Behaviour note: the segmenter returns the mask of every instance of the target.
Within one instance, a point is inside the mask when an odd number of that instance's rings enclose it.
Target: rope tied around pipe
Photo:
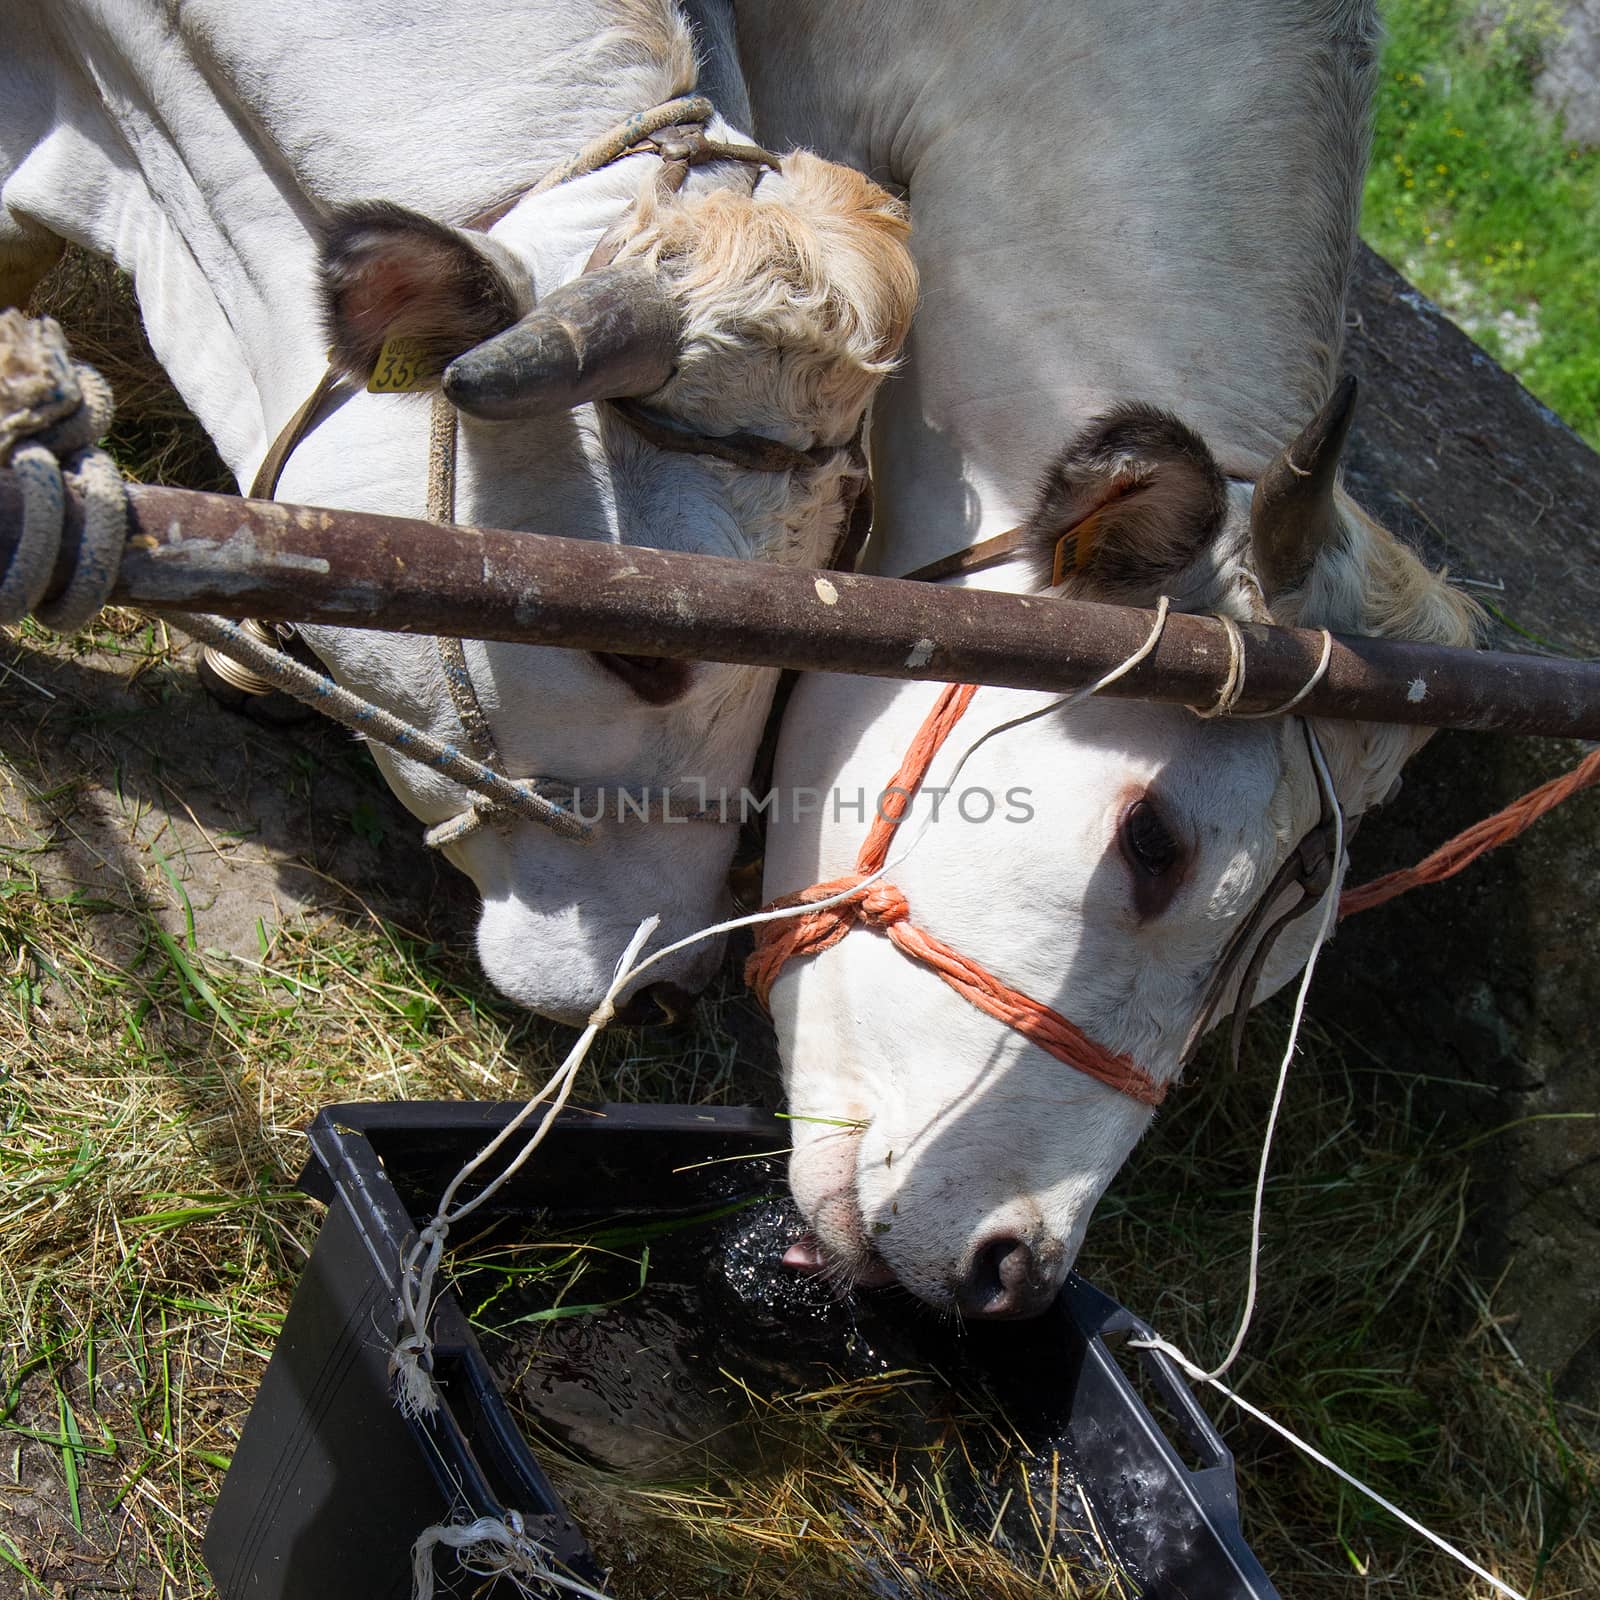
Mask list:
[[[114,409],[111,388],[96,370],[72,360],[61,326],[52,318],[30,319],[12,308],[0,313],[0,465],[13,468],[25,500],[21,536],[0,584],[0,625],[18,624],[30,613],[44,626],[65,634],[85,628],[111,596],[120,568],[129,522],[126,486],[112,458],[95,445],[109,427]],[[221,652],[260,680],[317,709],[356,733],[445,774],[501,810],[541,824],[566,839],[588,841],[594,829],[530,784],[514,781],[282,653],[261,630],[222,617],[173,613],[171,619],[193,637]],[[85,502],[84,529],[71,576],[60,597],[46,601],[61,553],[69,489]]]
[[[66,634],[85,627],[108,600],[116,581],[126,537],[127,511],[121,476],[108,455],[97,446],[112,422],[113,402],[109,384],[92,367],[72,361],[61,326],[52,318],[28,319],[14,309],[0,313],[0,464],[13,468],[24,495],[21,537],[0,584],[0,624],[16,624],[32,613],[42,625]],[[61,596],[46,603],[61,546],[69,485],[84,499],[85,527],[71,578]]]

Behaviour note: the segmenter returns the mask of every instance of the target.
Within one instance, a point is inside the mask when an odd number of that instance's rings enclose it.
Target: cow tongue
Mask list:
[[[790,1245],[782,1258],[782,1264],[798,1272],[813,1274],[823,1271],[828,1263],[823,1247],[815,1234],[808,1232],[803,1234]],[[862,1262],[850,1268],[849,1279],[853,1288],[873,1288],[885,1286],[895,1281],[893,1271],[874,1251]]]
[[[808,1232],[803,1234],[790,1245],[782,1258],[782,1264],[797,1271],[811,1273],[821,1271],[825,1264],[819,1242],[814,1234]]]

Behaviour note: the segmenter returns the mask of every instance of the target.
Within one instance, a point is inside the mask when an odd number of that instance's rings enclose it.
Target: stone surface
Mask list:
[[[1600,0],[1569,0],[1563,9],[1560,32],[1546,48],[1543,67],[1535,81],[1535,91],[1542,102],[1552,111],[1562,116],[1567,140],[1591,148],[1600,147]]]
[[[1600,1035],[1594,1008],[1600,992],[1600,791],[1578,796],[1524,836],[1448,883],[1419,891],[1349,922],[1318,976],[1315,1003],[1322,1021],[1392,1068],[1418,1077],[1418,1113],[1439,1121],[1444,1147],[1471,1145],[1474,1249],[1497,1288],[1493,1306],[1528,1364],[1551,1369],[1559,1395],[1593,1406],[1600,1398]],[[1600,656],[1600,458],[1376,256],[1363,251],[1351,300],[1346,359],[1363,381],[1362,406],[1347,463],[1347,486],[1371,511],[1448,567],[1499,613],[1487,641],[1499,648]],[[1567,742],[1442,733],[1411,764],[1398,802],[1365,824],[1354,852],[1353,883],[1416,860],[1450,835],[1577,762],[1584,748]]]

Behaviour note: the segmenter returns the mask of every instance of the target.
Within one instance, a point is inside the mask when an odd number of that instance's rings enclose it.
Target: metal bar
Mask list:
[[[130,485],[131,533],[113,600],[157,611],[191,611],[597,650],[914,679],[965,681],[1060,692],[1091,682],[1131,654],[1147,636],[1154,613],[1137,609],[831,573],[500,530],[444,527],[423,521]],[[1600,665],[1496,652],[1479,652],[1359,637],[1339,637],[1326,676],[1299,708],[1316,716],[1600,739]],[[1106,692],[1112,695],[1202,706],[1214,703],[1228,673],[1228,642],[1215,619],[1173,614],[1152,657]],[[1297,693],[1320,660],[1321,636],[1313,632],[1246,625],[1244,711],[1270,709]],[[0,571],[15,545],[21,502],[9,472],[0,472]],[[81,508],[73,505],[56,580],[64,587],[81,525]]]

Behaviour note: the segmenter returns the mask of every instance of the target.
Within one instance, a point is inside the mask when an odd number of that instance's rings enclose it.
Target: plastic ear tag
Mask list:
[[[391,336],[382,345],[366,387],[369,393],[404,393],[415,392],[429,387],[434,376],[429,341],[413,336]]]
[[[1069,550],[1076,546],[1077,536],[1075,529],[1065,533],[1055,544],[1051,581],[1051,587],[1059,586],[1065,579],[1065,571]]]
[[[1075,527],[1063,534],[1054,547],[1051,587],[1058,586],[1066,580],[1069,558],[1073,570],[1080,571],[1086,567],[1093,554],[1097,539],[1099,511],[1095,510]]]

